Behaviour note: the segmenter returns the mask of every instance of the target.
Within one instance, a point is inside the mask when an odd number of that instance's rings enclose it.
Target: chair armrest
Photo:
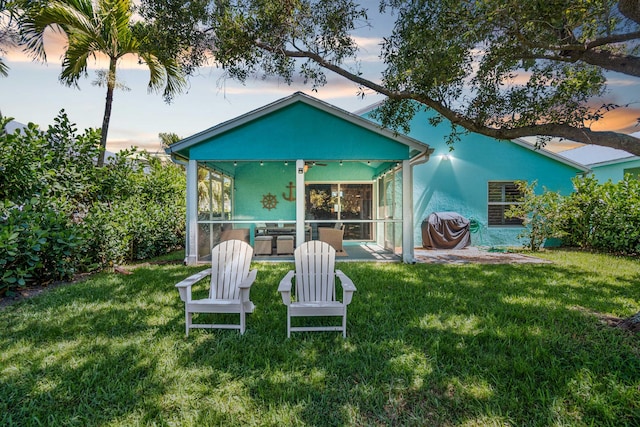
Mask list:
[[[191,286],[211,274],[211,267],[200,272],[186,278],[175,285],[175,286],[179,291],[181,300],[184,302],[191,301]]]
[[[295,272],[291,269],[280,282],[278,290],[281,294],[282,300],[285,305],[289,305],[291,301],[291,291],[293,284],[293,279]]]
[[[340,279],[341,285],[343,289],[343,304],[347,305],[350,304],[354,292],[357,290],[351,279],[347,276],[340,270],[336,269],[336,276]]]
[[[255,281],[257,276],[257,269],[256,269],[249,271],[249,274],[246,279],[241,282],[238,286],[241,289],[246,289],[250,288]]]

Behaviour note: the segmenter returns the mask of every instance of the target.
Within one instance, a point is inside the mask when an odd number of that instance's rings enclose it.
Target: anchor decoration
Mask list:
[[[288,198],[284,192],[282,194],[283,199],[287,200],[288,201],[295,201],[296,198],[295,197],[294,192],[295,186],[292,181],[290,181],[288,186],[287,187],[289,190],[289,194]]]

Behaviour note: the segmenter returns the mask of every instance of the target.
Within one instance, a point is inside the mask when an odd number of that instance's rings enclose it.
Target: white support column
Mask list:
[[[404,263],[415,263],[414,251],[413,208],[413,169],[410,164],[410,160],[403,160],[402,165],[402,207],[403,211],[402,234],[402,258]]]
[[[189,160],[186,171],[186,234],[185,257],[185,263],[188,265],[196,265],[197,261],[197,233],[198,229],[197,220],[197,207],[198,199],[197,191],[198,185],[197,160]]]
[[[305,240],[305,186],[304,188],[305,178],[304,170],[305,162],[301,158],[296,161],[296,247],[300,246]]]

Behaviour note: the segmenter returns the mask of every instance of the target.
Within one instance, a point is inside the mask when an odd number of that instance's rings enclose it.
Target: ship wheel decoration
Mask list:
[[[270,193],[269,193],[265,195],[263,195],[262,202],[263,208],[266,209],[270,210],[276,208],[277,202],[278,204],[276,196]]]

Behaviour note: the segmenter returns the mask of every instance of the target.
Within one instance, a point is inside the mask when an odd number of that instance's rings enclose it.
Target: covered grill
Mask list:
[[[427,249],[461,249],[469,246],[471,242],[470,233],[470,220],[455,212],[432,212],[422,223],[422,235],[423,247]]]

